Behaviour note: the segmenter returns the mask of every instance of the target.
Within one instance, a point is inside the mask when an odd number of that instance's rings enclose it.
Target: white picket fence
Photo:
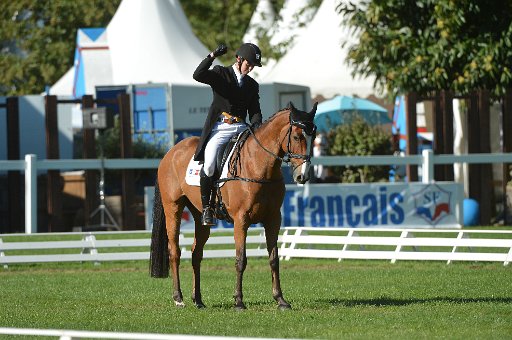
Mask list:
[[[512,259],[512,231],[494,230],[396,229],[287,227],[283,229],[279,238],[280,256],[285,260],[296,258],[354,259],[389,260],[393,263],[399,260],[412,260],[445,261],[449,263],[456,261],[481,261],[502,262],[507,266]],[[149,260],[150,232],[141,232],[103,232],[71,233],[61,234],[69,236],[75,235],[80,240],[52,241],[41,241],[36,239],[57,234],[39,234],[35,237],[22,234],[15,235],[11,234],[0,235],[0,265],[7,266],[13,264],[55,262],[92,262],[99,263],[107,261]],[[204,258],[234,258],[235,254],[233,235],[226,235],[226,230],[215,230],[208,241],[204,253]],[[267,257],[264,230],[255,228],[247,237],[247,257]],[[180,238],[180,247],[182,247],[182,258],[191,259],[192,233],[181,233]],[[13,237],[27,240],[10,241]]]
[[[287,260],[294,257],[309,258],[328,258],[341,260],[346,259],[359,259],[390,260],[393,264],[398,260],[414,260],[445,261],[449,264],[453,261],[481,261],[502,262],[507,266],[512,259],[512,231],[499,230],[421,229],[391,229],[341,228],[285,228],[284,233],[280,238],[282,242],[279,254]],[[333,234],[347,233],[343,235],[333,235]]]
[[[222,337],[216,336],[192,335],[154,334],[156,333],[138,333],[116,332],[81,331],[73,330],[40,329],[4,328],[0,327],[0,334],[9,335],[47,337],[59,337],[60,340],[85,339],[112,339],[135,340],[199,340],[203,339],[220,340],[237,340],[264,339],[262,338]],[[265,338],[265,340],[273,340],[269,338]]]

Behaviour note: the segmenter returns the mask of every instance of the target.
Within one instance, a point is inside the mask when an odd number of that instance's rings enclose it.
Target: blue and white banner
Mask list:
[[[461,227],[462,221],[462,185],[454,183],[443,182],[430,184],[416,183],[382,183],[360,184],[320,184],[288,187],[282,208],[282,226],[344,227],[356,227],[360,228],[369,227],[412,228],[446,228]]]
[[[461,184],[449,182],[439,182],[430,184],[418,183],[382,183],[360,184],[316,184],[300,186],[294,185],[287,185],[285,198],[281,208],[282,216],[282,227],[293,226],[375,228],[460,228],[462,224],[462,215],[463,189]],[[182,220],[182,229],[194,229],[194,223],[189,212],[185,211]],[[218,227],[223,228],[230,228],[234,226],[219,220]],[[150,217],[152,210],[146,210],[147,227],[151,225]]]

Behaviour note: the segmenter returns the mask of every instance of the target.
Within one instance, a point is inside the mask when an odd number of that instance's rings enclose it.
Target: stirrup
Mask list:
[[[213,210],[208,206],[206,206],[203,210],[201,221],[201,224],[204,226],[211,226],[216,225],[216,221],[213,214]]]

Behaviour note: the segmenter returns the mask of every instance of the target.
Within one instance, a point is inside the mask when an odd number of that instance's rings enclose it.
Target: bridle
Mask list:
[[[289,128],[287,133],[288,137],[287,150],[282,160],[283,162],[288,163],[290,162],[292,158],[299,159],[303,159],[307,163],[311,163],[311,158],[313,154],[313,142],[316,136],[317,126],[311,121],[295,121],[292,119],[291,110],[290,112],[290,119]],[[290,152],[291,140],[291,132],[293,125],[301,129],[306,140],[307,150],[306,154],[296,154]]]
[[[313,153],[313,142],[316,136],[317,127],[313,122],[305,121],[296,121],[292,119],[291,111],[290,109],[289,122],[289,127],[287,133],[288,140],[287,145],[287,150],[282,158],[281,157],[269,150],[263,145],[260,142],[255,135],[252,127],[248,126],[250,133],[254,138],[257,143],[261,148],[272,156],[276,159],[287,164],[291,162],[291,159],[302,159],[306,162],[310,164]],[[293,126],[301,128],[306,139],[307,147],[307,154],[297,154],[290,151],[291,147],[291,134]]]
[[[287,133],[288,140],[287,143],[287,149],[282,157],[269,150],[258,140],[252,127],[248,125],[248,130],[256,142],[260,147],[274,158],[287,164],[291,164],[291,159],[301,159],[305,161],[300,164],[293,167],[293,172],[298,167],[306,163],[306,166],[309,167],[313,153],[313,142],[316,136],[317,126],[311,121],[292,120],[292,111],[290,108],[289,121],[289,127]],[[298,154],[291,152],[291,138],[293,125],[294,126],[301,128],[306,140],[307,150],[306,154]],[[273,180],[262,180],[239,177],[234,170],[231,177],[220,179],[216,181],[217,183],[235,180],[265,184],[263,183],[271,183],[280,182],[283,180],[281,179],[277,181]],[[232,163],[237,164],[236,160]],[[239,154],[237,158],[239,162]]]

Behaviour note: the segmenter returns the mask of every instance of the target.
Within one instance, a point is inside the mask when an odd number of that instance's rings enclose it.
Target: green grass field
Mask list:
[[[271,295],[270,271],[266,260],[250,258],[244,280],[244,296],[248,311],[238,312],[232,309],[235,272],[233,259],[204,259],[203,264],[203,298],[208,308],[201,310],[195,309],[190,301],[191,281],[191,263],[184,260],[181,265],[182,287],[188,305],[178,310],[171,302],[171,279],[150,279],[146,262],[105,263],[98,266],[91,264],[59,264],[19,265],[0,270],[0,327],[39,328],[231,336],[305,338],[393,338],[512,339],[512,267],[494,263],[456,263],[449,265],[437,262],[400,262],[393,264],[383,261],[290,260],[281,262],[281,272],[284,295],[294,308],[289,311],[278,311]]]

